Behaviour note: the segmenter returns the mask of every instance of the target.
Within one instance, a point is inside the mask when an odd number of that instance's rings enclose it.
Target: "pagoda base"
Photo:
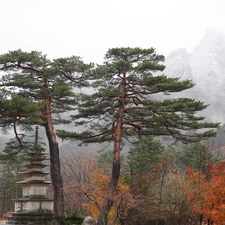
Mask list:
[[[53,213],[49,213],[31,212],[14,212],[13,211],[12,216],[8,217],[8,222],[7,220],[6,224],[11,225],[47,225],[47,224],[52,222],[53,218]]]
[[[46,198],[45,198],[42,196],[41,195],[38,199],[37,196],[33,196],[35,197],[27,198],[23,197],[25,198],[16,199],[14,200],[15,204],[15,212],[26,212],[24,213],[33,212],[45,213],[48,212],[53,212],[53,200]]]

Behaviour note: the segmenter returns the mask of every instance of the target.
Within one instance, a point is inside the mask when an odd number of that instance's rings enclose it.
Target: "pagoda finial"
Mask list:
[[[35,139],[35,144],[38,144],[38,126],[36,126]]]

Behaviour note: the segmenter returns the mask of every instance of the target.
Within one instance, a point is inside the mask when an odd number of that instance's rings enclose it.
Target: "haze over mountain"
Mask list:
[[[203,37],[192,53],[188,53],[185,49],[179,49],[172,52],[166,57],[166,65],[165,74],[169,76],[175,77],[179,77],[182,79],[192,79],[196,86],[184,94],[196,99],[202,101],[210,105],[206,111],[206,116],[207,120],[211,120],[216,122],[220,122],[224,123],[225,119],[225,51],[225,36],[224,34],[213,29],[208,29]]]

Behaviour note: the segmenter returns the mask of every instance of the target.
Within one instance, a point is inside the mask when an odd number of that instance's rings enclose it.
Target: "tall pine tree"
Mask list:
[[[193,142],[215,135],[212,130],[204,130],[204,128],[214,128],[218,127],[218,123],[210,123],[204,122],[204,118],[195,114],[207,107],[204,103],[187,98],[165,98],[173,92],[179,92],[193,87],[195,85],[189,80],[182,81],[177,78],[169,78],[159,73],[166,67],[163,64],[164,56],[156,54],[155,49],[127,48],[113,48],[108,50],[105,56],[105,61],[103,65],[99,65],[95,72],[97,81],[92,83],[96,92],[90,95],[83,95],[78,110],[78,114],[73,116],[76,121],[76,126],[86,124],[87,130],[79,134],[74,132],[58,131],[58,135],[64,138],[86,138],[85,142],[93,142],[114,141],[114,154],[113,161],[112,176],[107,189],[107,196],[101,208],[101,213],[98,222],[99,225],[103,225],[107,224],[108,214],[114,202],[114,196],[120,173],[120,159],[121,145],[123,138],[146,135],[156,135],[171,136],[178,140],[185,142]]]
[[[54,217],[53,224],[61,225],[65,224],[64,209],[63,184],[61,176],[59,156],[59,148],[53,125],[67,123],[70,121],[63,119],[60,115],[63,113],[74,109],[75,101],[74,87],[87,86],[86,80],[88,75],[87,71],[92,68],[92,64],[84,64],[82,60],[78,57],[73,56],[68,58],[61,58],[50,61],[43,53],[37,51],[25,52],[18,50],[4,54],[0,56],[0,68],[2,75],[0,86],[0,125],[3,131],[13,128],[16,137],[21,146],[23,145],[23,135],[18,131],[18,127],[22,130],[30,130],[34,124],[38,124],[44,127],[49,144],[50,154],[50,169],[54,192]]]

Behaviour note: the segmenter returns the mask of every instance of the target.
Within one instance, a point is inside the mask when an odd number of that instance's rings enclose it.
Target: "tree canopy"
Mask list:
[[[106,198],[102,205],[100,217],[98,221],[99,225],[107,224],[107,218],[110,210],[113,204],[113,196],[115,196],[116,188],[120,174],[120,153],[122,146],[122,142],[130,137],[140,137],[145,135],[158,136],[168,136],[184,142],[194,142],[216,135],[212,128],[217,128],[219,124],[206,122],[204,121],[204,117],[196,114],[208,106],[202,102],[187,98],[172,98],[171,93],[175,93],[183,91],[193,87],[194,85],[191,80],[181,80],[178,78],[171,78],[161,73],[164,69],[164,56],[156,54],[155,49],[151,48],[147,49],[135,48],[112,48],[107,51],[104,64],[97,66],[93,73],[95,78],[92,82],[92,86],[95,91],[91,94],[81,94],[80,101],[78,107],[78,113],[72,116],[75,121],[75,126],[82,126],[84,131],[80,133],[58,130],[57,133],[61,138],[72,139],[80,139],[85,142],[98,142],[113,141],[114,145],[114,152],[112,172],[112,176],[109,182],[107,190],[111,197]]]
[[[74,91],[75,87],[87,86],[87,81],[88,71],[92,68],[93,64],[85,64],[80,57],[74,56],[66,58],[61,58],[49,60],[46,55],[36,51],[24,52],[21,50],[15,50],[0,56],[0,69],[2,76],[0,83],[0,126],[5,133],[8,129],[13,129],[17,140],[23,148],[24,130],[30,131],[33,125],[40,125],[44,127],[49,144],[50,156],[50,168],[52,181],[54,189],[54,217],[53,224],[65,224],[63,193],[63,186],[60,169],[59,152],[58,144],[53,125],[69,123],[69,121],[62,118],[61,113],[73,110],[76,103],[76,98]]]
[[[167,136],[186,143],[199,141],[215,135],[214,129],[220,124],[206,122],[204,117],[197,114],[208,106],[205,103],[188,98],[173,97],[171,93],[177,93],[192,88],[194,85],[191,80],[184,80],[168,77],[162,73],[164,69],[164,56],[157,54],[154,48],[145,49],[129,48],[112,48],[107,51],[104,63],[93,68],[93,63],[85,64],[80,57],[75,56],[50,60],[47,56],[38,51],[25,52],[19,50],[0,55],[0,70],[3,74],[0,83],[0,126],[3,132],[13,128],[17,140],[22,148],[24,135],[23,130],[31,130],[33,125],[40,125],[44,127],[49,144],[51,168],[50,167],[54,190],[54,219],[53,224],[65,224],[63,200],[63,184],[60,172],[59,149],[56,134],[54,130],[54,125],[64,123],[71,123],[70,119],[63,119],[62,114],[68,111],[76,110],[71,117],[75,122],[76,132],[57,130],[58,136],[65,139],[79,139],[85,142],[104,142],[109,141],[114,143],[113,152],[112,174],[106,189],[107,195],[103,200],[100,210],[98,225],[106,224],[109,212],[114,203],[118,183],[120,175],[121,159],[121,151],[124,141],[137,139],[143,136]],[[76,88],[89,87],[90,80],[92,94],[76,94]]]
[[[96,79],[92,84],[95,89],[95,93],[89,95],[83,94],[78,110],[78,114],[72,116],[76,121],[75,126],[84,125],[89,127],[82,133],[80,137],[78,133],[72,132],[58,131],[59,135],[64,138],[74,138],[83,137],[86,142],[114,140],[114,135],[119,111],[122,116],[123,136],[144,135],[164,135],[171,136],[179,140],[186,142],[193,142],[215,135],[211,128],[218,128],[218,123],[209,123],[205,121],[203,116],[198,116],[197,112],[204,110],[207,106],[205,103],[188,98],[172,98],[171,93],[176,92],[180,92],[193,87],[194,85],[191,80],[180,80],[180,78],[170,78],[160,73],[165,67],[163,64],[165,58],[161,55],[157,55],[154,48],[147,49],[133,48],[114,48],[108,50],[105,56],[105,61],[103,65],[99,65],[95,71]],[[209,130],[204,128],[210,128]]]

